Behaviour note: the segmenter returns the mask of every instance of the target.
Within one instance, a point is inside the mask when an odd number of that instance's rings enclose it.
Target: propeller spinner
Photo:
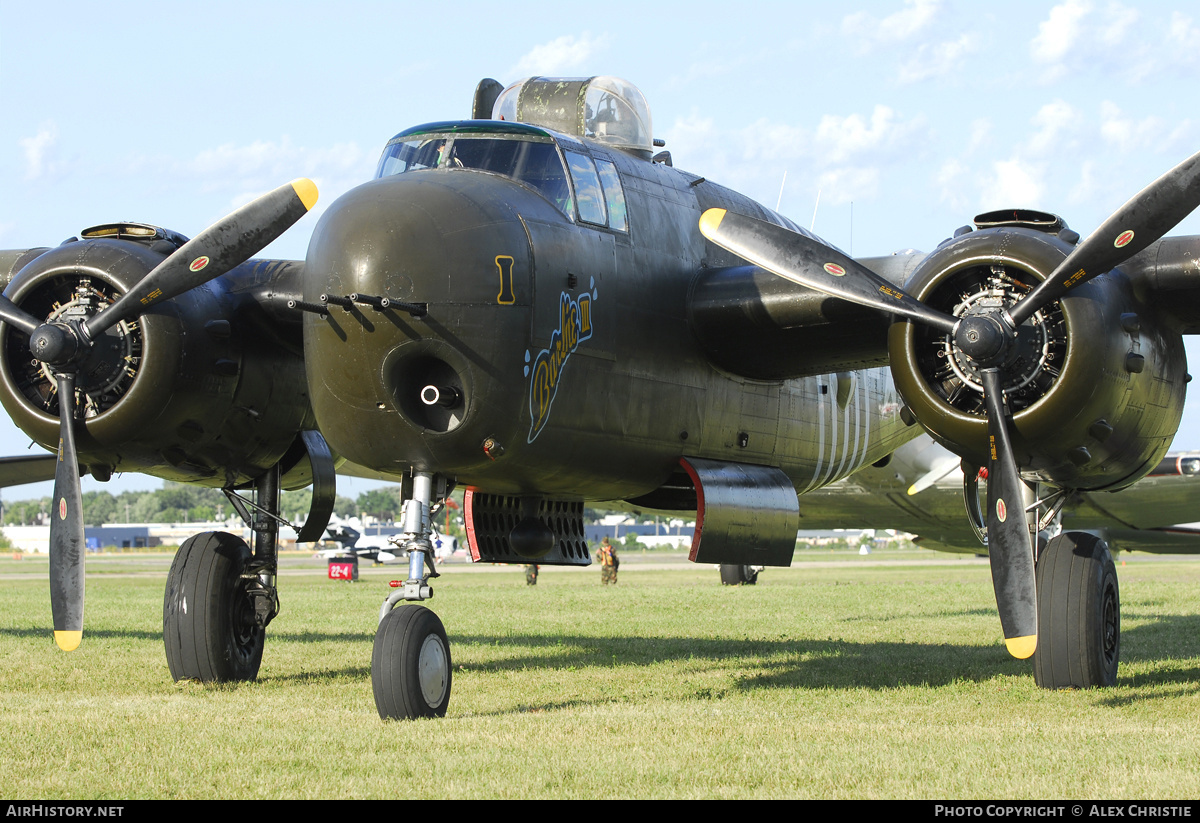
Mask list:
[[[1004,311],[956,318],[931,308],[852,259],[818,241],[769,223],[716,208],[703,213],[699,229],[709,240],[775,274],[803,286],[935,329],[950,336],[953,347],[978,368],[987,418],[990,446],[987,526],[994,588],[1008,650],[1017,658],[1030,657],[1036,649],[1037,629],[1035,574],[1032,545],[1023,510],[1022,482],[1010,439],[1003,388],[1011,352],[1017,344],[1019,326],[1074,287],[1119,265],[1160,238],[1200,204],[1200,156],[1198,152],[1150,184],[1115,212],[1090,237],[1076,246],[1048,277]]]
[[[79,469],[74,432],[76,408],[76,376],[94,342],[117,323],[136,317],[154,304],[176,297],[229,271],[265,247],[310,210],[318,198],[317,188],[312,181],[301,177],[249,203],[218,221],[166,258],[129,291],[95,315],[82,321],[43,323],[0,295],[0,320],[30,335],[30,350],[34,357],[51,368],[56,378],[59,404],[60,434],[54,486],[54,509],[50,530],[50,584],[55,641],[67,652],[76,648],[82,639],[84,592],[84,536]]]

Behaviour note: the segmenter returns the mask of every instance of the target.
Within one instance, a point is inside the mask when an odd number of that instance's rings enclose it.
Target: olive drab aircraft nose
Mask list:
[[[429,176],[411,174],[385,177],[345,194],[323,214],[311,241],[305,269],[304,300],[329,307],[326,314],[308,313],[305,328],[305,351],[314,411],[323,433],[343,456],[363,465],[430,466],[457,473],[492,464],[482,444],[489,438],[518,449],[524,391],[519,380],[529,342],[534,260],[530,241],[518,215],[550,209],[545,200],[508,180],[490,175],[448,174]]]

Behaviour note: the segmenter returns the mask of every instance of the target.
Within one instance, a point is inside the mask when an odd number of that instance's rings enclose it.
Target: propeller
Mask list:
[[[93,344],[109,328],[142,314],[146,309],[214,279],[241,264],[274,240],[306,213],[318,199],[314,182],[302,177],[276,189],[247,204],[218,221],[168,256],[135,286],[97,314],[82,321],[43,323],[19,308],[6,297],[0,296],[0,320],[30,334],[30,350],[34,357],[50,366],[56,377],[60,419],[60,435],[54,487],[54,508],[50,531],[50,582],[55,641],[65,652],[75,649],[82,639],[84,591],[84,533],[78,460],[75,440],[76,378]]]
[[[1003,369],[1021,324],[1074,287],[1121,264],[1156,241],[1200,205],[1200,156],[1198,152],[1153,182],[1117,210],[1086,240],[1078,244],[1050,275],[1005,311],[956,318],[927,306],[857,262],[817,240],[770,223],[718,209],[708,209],[700,219],[700,231],[714,243],[775,274],[803,286],[924,325],[950,336],[953,346],[979,365],[990,443],[987,526],[994,588],[1008,650],[1021,659],[1036,651],[1037,627],[1034,562],[1031,539],[1024,515],[1022,483],[1011,444],[1003,395]]]

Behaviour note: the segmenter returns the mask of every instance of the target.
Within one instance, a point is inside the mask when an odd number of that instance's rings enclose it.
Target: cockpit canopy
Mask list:
[[[572,199],[565,168],[552,137],[540,129],[518,124],[509,125],[484,121],[469,121],[461,123],[435,123],[407,130],[396,136],[386,145],[377,167],[376,178],[423,169],[469,169],[503,175],[532,187],[566,213],[573,214]]]
[[[497,96],[492,113],[493,119],[537,125],[565,134],[594,140],[649,157],[652,150],[653,137],[650,110],[642,93],[631,83],[613,76],[596,76],[588,78],[559,78],[531,77],[508,86]]]
[[[399,133],[385,147],[376,170],[376,178],[427,170],[484,172],[509,178],[537,191],[570,219],[623,232],[628,230],[624,192],[616,166],[610,158],[590,156],[583,144],[566,135],[552,133],[539,126],[506,122],[472,120],[424,124]]]

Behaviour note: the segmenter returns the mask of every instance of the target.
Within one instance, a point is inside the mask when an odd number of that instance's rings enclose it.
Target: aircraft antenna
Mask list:
[[[811,224],[810,222],[810,232],[815,231],[815,220],[817,213],[821,192],[819,188],[814,208]]]
[[[785,170],[781,183],[780,191],[777,200],[776,212],[778,213],[780,209],[784,187],[786,182],[787,170]]]

